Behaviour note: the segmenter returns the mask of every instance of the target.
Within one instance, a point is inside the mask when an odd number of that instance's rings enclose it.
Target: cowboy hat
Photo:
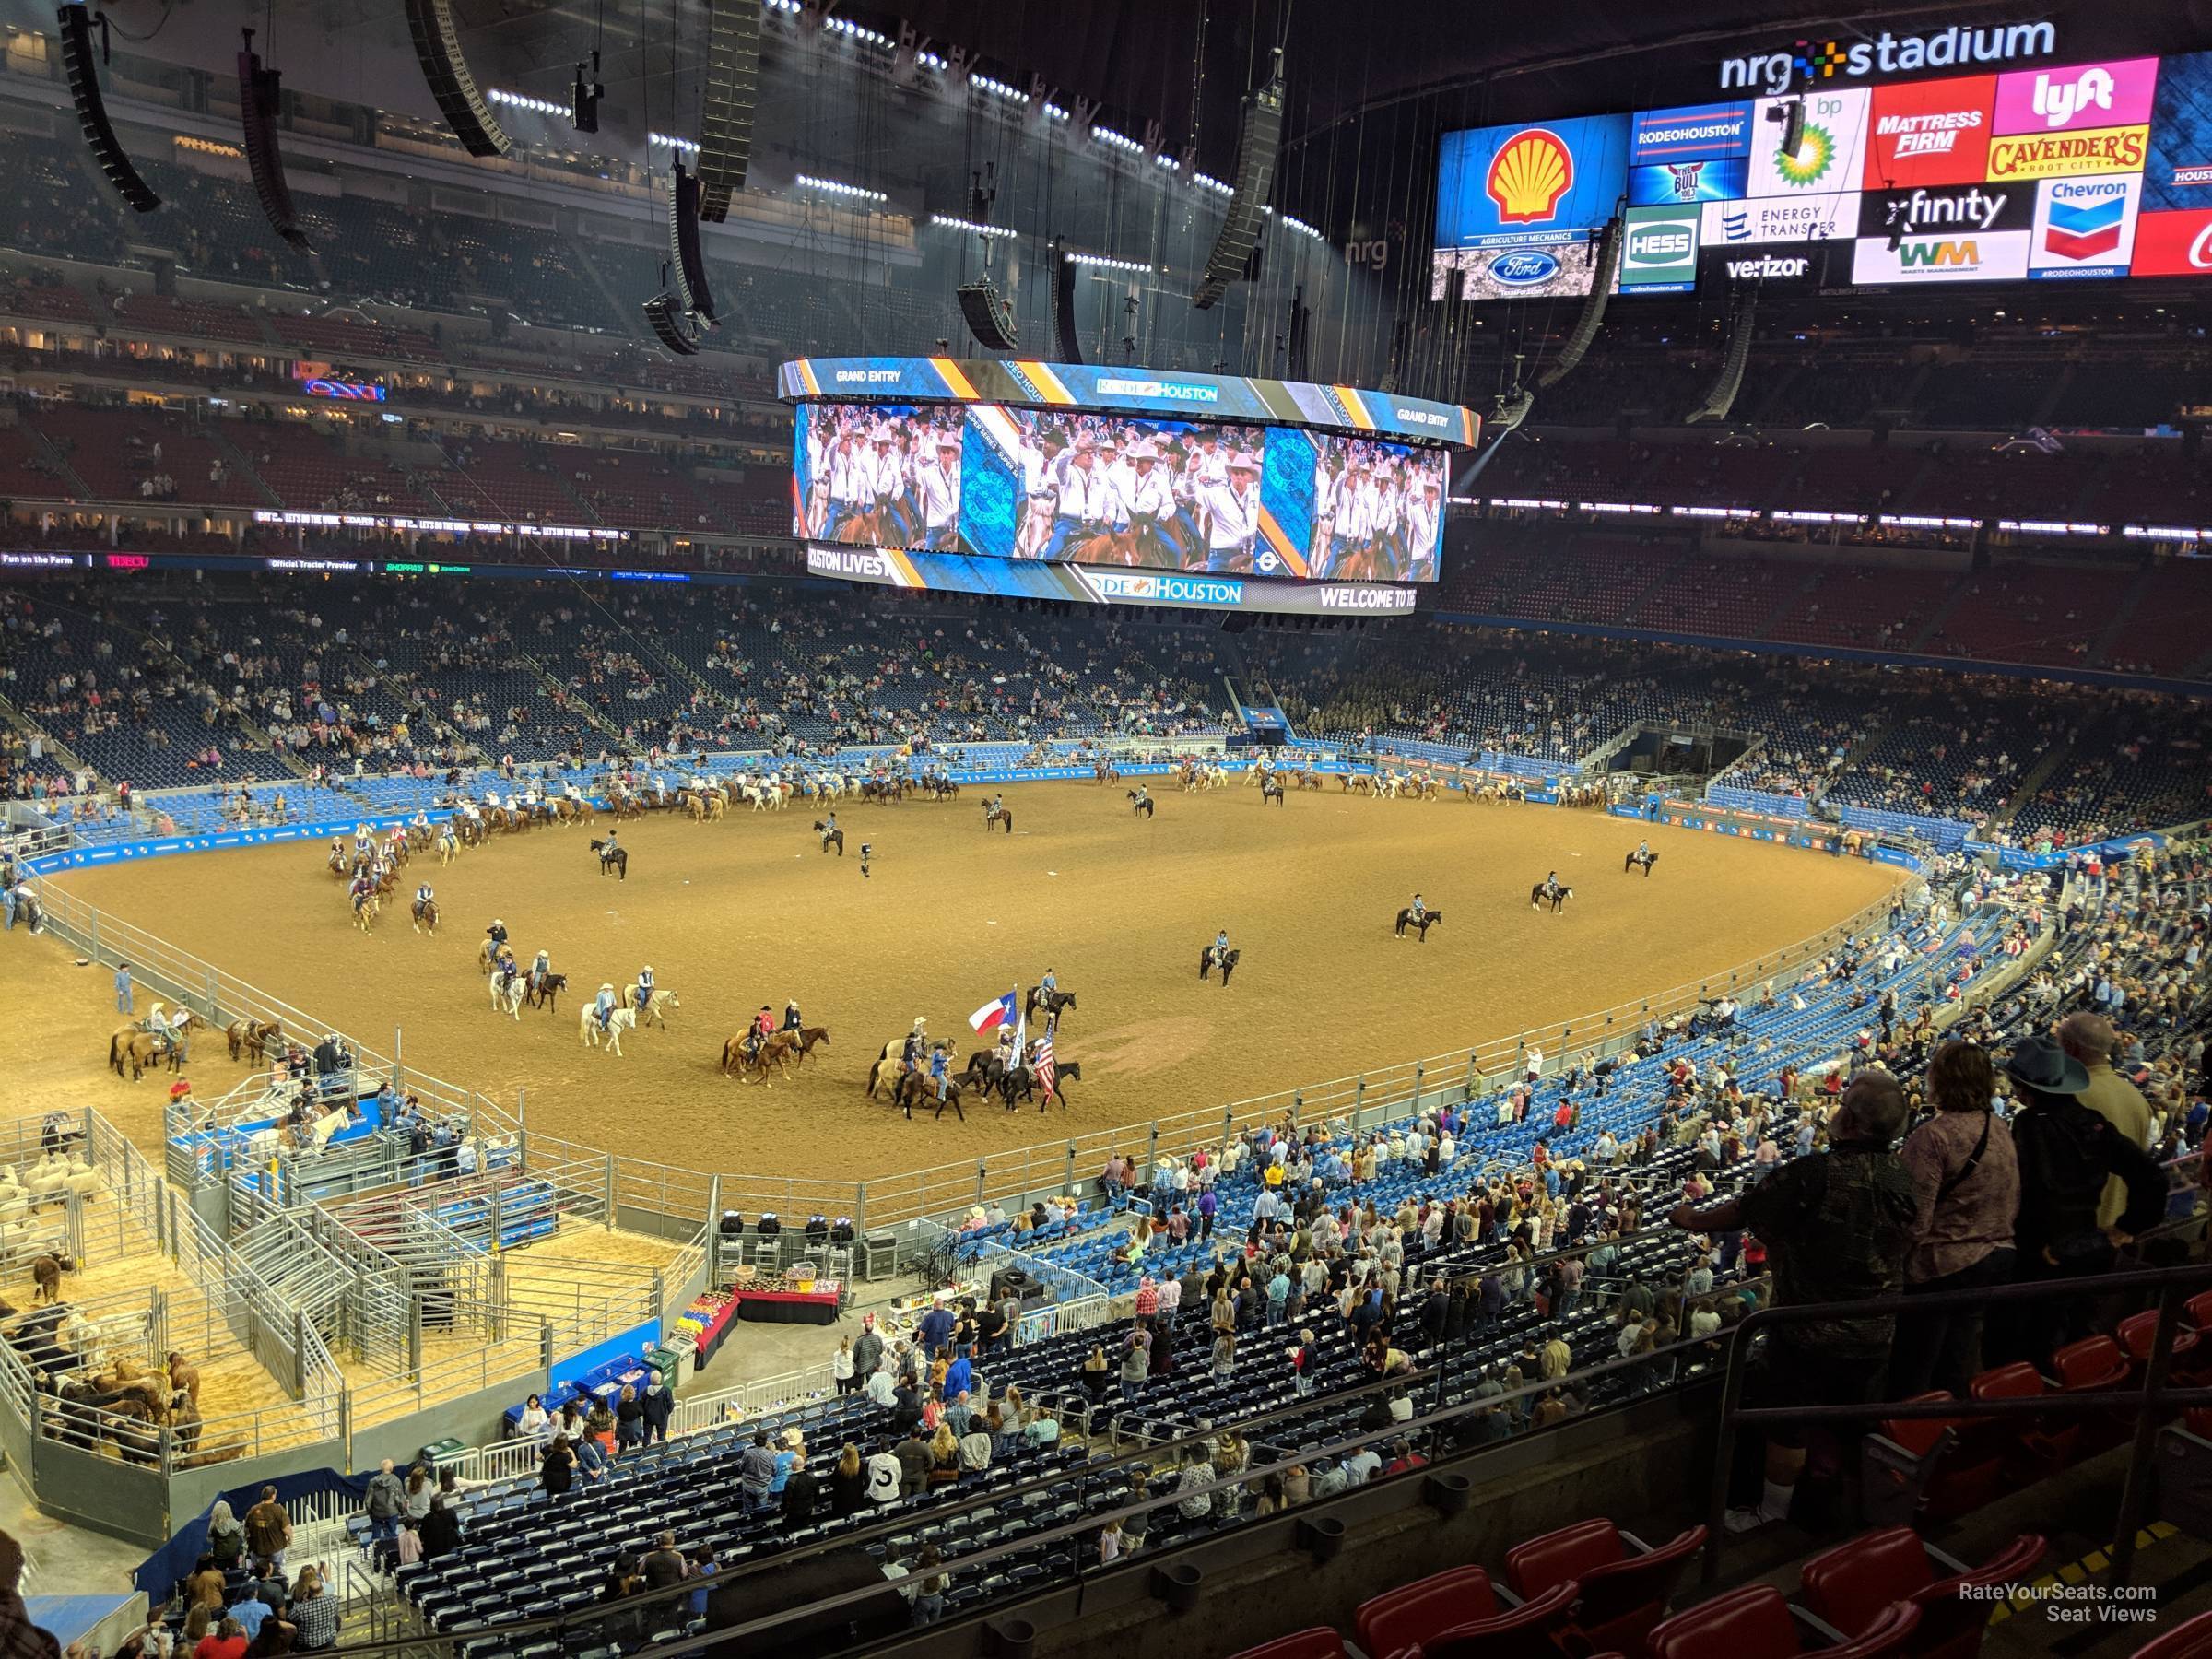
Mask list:
[[[2053,1039],[2034,1035],[2019,1041],[2006,1057],[2001,1071],[2007,1078],[2037,1095],[2080,1096],[2089,1088],[2088,1074],[2081,1063],[2065,1053]]]

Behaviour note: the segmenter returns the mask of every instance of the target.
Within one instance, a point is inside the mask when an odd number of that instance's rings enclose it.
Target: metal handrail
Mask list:
[[[1951,1420],[2009,1416],[2076,1416],[2131,1406],[2136,1411],[2135,1432],[2113,1536],[2107,1548],[2118,1583],[2128,1583],[2147,1492],[2149,1460],[2161,1407],[2212,1404],[2212,1388],[2171,1388],[2166,1382],[2184,1291],[2212,1284],[2212,1262],[2171,1267],[2069,1277],[1982,1288],[1756,1310],[1723,1337],[1728,1345],[1714,1471],[1707,1502],[1708,1534],[1701,1577],[1708,1586],[1717,1582],[1725,1535],[1726,1498],[1738,1425],[1774,1422],[1860,1422],[1883,1419],[1937,1418]],[[1922,1314],[2025,1302],[2063,1300],[2135,1290],[2157,1290],[2159,1317],[2140,1390],[2043,1394],[2030,1398],[1746,1407],[1741,1404],[1748,1339],[1757,1330],[1847,1314],[1854,1319]]]

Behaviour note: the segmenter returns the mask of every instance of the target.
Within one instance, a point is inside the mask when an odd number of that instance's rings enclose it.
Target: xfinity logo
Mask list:
[[[1213,386],[1177,383],[1156,381],[1102,378],[1097,383],[1097,392],[1102,395],[1163,399],[1177,401],[1213,403],[1218,400],[1218,389]]]
[[[1726,261],[1726,272],[1731,280],[1802,278],[1808,273],[1810,261],[1804,257],[1762,256],[1758,258]]]
[[[1322,586],[1315,592],[1319,608],[1325,610],[1411,610],[1415,606],[1416,595],[1412,589],[1398,587],[1353,587]]]
[[[1887,203],[1886,229],[1897,234],[1912,235],[1940,227],[1959,226],[1982,230],[1992,229],[2009,197],[2005,194],[1970,187],[1959,191],[1914,190],[1911,195]]]
[[[1724,59],[1720,67],[1719,85],[1724,89],[1752,89],[1779,97],[1812,81],[1901,74],[2051,54],[2055,49],[2055,29],[2049,21],[1981,29],[1955,27],[1926,35],[1894,35],[1885,30],[1871,39],[1847,42],[1800,41],[1793,51]]]

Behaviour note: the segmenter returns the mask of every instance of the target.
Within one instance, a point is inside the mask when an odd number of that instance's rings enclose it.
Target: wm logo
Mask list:
[[[1978,266],[1980,260],[1977,243],[1972,241],[1911,241],[1901,244],[1899,251],[1900,264],[1902,268],[1951,266],[1968,268]]]

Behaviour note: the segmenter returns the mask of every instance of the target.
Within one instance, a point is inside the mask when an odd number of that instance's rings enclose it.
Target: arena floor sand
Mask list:
[[[856,856],[822,855],[800,808],[702,825],[663,817],[622,828],[630,877],[598,877],[582,828],[542,828],[429,867],[447,922],[435,940],[417,935],[397,910],[364,938],[316,848],[294,846],[168,858],[60,877],[76,892],[312,1012],[374,1041],[403,1026],[408,1064],[512,1105],[526,1088],[531,1127],[634,1156],[711,1171],[848,1179],[883,1174],[1248,1098],[1548,1026],[1750,961],[1853,914],[1892,886],[1888,868],[1685,830],[1651,830],[1663,862],[1649,880],[1619,868],[1641,827],[1590,812],[1508,804],[1375,802],[1329,792],[1264,807],[1249,788],[1162,796],[1154,821],[1132,818],[1119,789],[1071,782],[1009,790],[1016,833],[984,832],[974,790],[955,803],[845,809],[848,847],[875,843],[875,875],[864,883]],[[862,1097],[869,1061],[917,1015],[970,1051],[969,1011],[1050,966],[1080,1000],[1060,1030],[1060,1058],[1083,1065],[1072,1109],[908,1121]],[[100,1068],[113,1017],[107,969],[71,969],[62,948],[17,930],[0,949],[0,989],[40,1018],[0,1022],[0,1059],[22,1109],[65,1100],[96,1103],[147,1146],[158,1146],[162,1081],[120,1082]],[[787,996],[834,1033],[823,1065],[766,1089],[724,1079],[720,1046],[763,1002],[780,1013]],[[542,945],[582,994],[515,1022],[490,1012],[475,956],[492,916],[503,917],[524,962]],[[619,1060],[579,1044],[578,1008],[603,980],[624,985],[648,961],[682,1003],[668,1030],[633,1033]],[[1197,955],[1221,926],[1243,953],[1231,988],[1196,982]],[[1449,918],[1422,944],[1392,936],[1391,919],[1417,888]],[[1529,910],[1528,887],[1556,866],[1579,894],[1560,915]],[[240,1073],[213,1042],[192,1068],[202,1097],[219,1093]]]

